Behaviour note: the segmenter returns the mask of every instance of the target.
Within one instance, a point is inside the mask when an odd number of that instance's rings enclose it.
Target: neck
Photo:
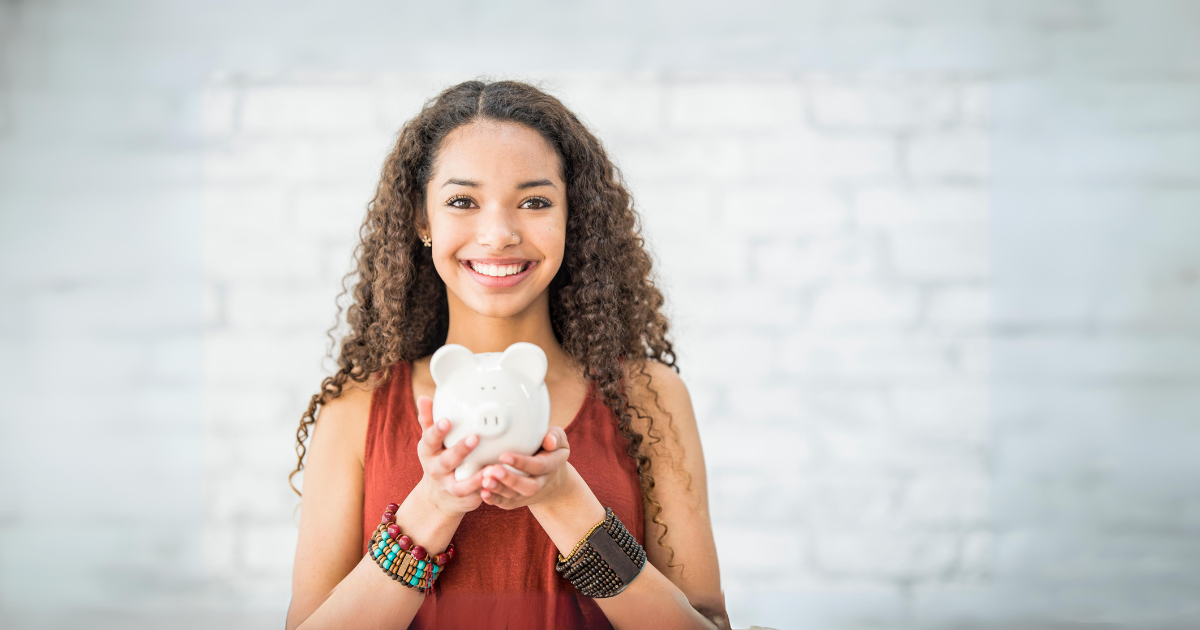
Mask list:
[[[446,344],[460,344],[475,353],[492,352],[502,352],[515,342],[528,342],[539,346],[546,353],[548,364],[547,381],[554,380],[554,375],[564,374],[564,370],[574,372],[570,367],[574,363],[562,348],[553,333],[549,312],[549,297],[546,291],[524,311],[515,315],[506,317],[489,317],[474,311],[448,292],[449,324]]]

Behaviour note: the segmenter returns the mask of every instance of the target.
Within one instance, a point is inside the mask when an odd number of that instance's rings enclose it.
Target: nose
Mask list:
[[[479,244],[495,250],[501,250],[511,245],[519,244],[521,240],[516,223],[510,212],[502,207],[494,207],[483,212],[477,238]]]
[[[480,437],[493,437],[505,433],[510,423],[510,415],[507,407],[493,402],[477,405],[474,410],[475,423],[477,432]]]

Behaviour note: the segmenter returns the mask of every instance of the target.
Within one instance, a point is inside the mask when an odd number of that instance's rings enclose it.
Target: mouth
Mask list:
[[[462,260],[461,264],[477,282],[490,287],[509,287],[514,286],[526,278],[531,270],[537,265],[537,261],[513,259],[504,259],[500,260]]]

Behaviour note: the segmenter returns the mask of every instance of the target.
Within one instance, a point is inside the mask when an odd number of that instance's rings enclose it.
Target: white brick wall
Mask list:
[[[329,364],[320,359],[337,284],[392,133],[440,86],[482,74],[534,80],[565,96],[603,136],[630,179],[660,263],[712,472],[715,526],[719,540],[758,540],[774,549],[759,572],[723,547],[725,584],[735,624],[798,628],[1179,628],[1200,626],[1197,461],[1200,228],[1200,17],[1190,2],[1091,0],[691,3],[685,11],[643,3],[578,3],[514,10],[454,0],[433,5],[359,0],[278,8],[258,2],[189,4],[127,0],[105,3],[0,2],[0,505],[0,627],[278,628],[285,603],[293,498],[284,485],[296,416]],[[86,520],[89,536],[66,572],[44,551],[78,530],[63,515]],[[731,381],[723,365],[735,360],[752,367]],[[753,447],[781,455],[745,463]]]

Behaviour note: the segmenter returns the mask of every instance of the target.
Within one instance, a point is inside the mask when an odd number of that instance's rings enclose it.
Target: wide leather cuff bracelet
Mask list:
[[[569,557],[560,556],[555,566],[556,571],[569,581],[583,595],[595,598],[614,597],[633,581],[644,567],[646,560],[645,550],[617,517],[607,506],[605,519],[592,528],[588,535],[578,544]]]

